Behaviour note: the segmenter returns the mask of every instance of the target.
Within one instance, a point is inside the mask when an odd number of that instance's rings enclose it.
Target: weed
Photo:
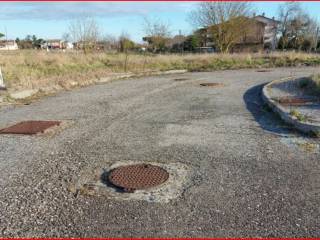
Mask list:
[[[294,117],[299,121],[303,122],[307,121],[307,116],[300,113],[298,110],[294,109],[290,111],[290,115]]]
[[[303,143],[297,144],[307,152],[313,152],[317,149],[317,145],[313,143],[310,143],[307,142]]]

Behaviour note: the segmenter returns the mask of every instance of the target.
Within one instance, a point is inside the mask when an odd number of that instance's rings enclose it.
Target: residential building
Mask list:
[[[15,40],[0,40],[0,50],[17,50],[19,49],[17,44]]]
[[[73,49],[73,44],[70,42],[65,41],[58,39],[48,39],[50,40],[46,40],[42,45],[41,43],[41,48],[46,49]]]
[[[264,48],[267,48],[271,50],[275,50],[277,46],[277,38],[278,26],[280,22],[274,19],[274,16],[272,19],[267,17],[266,18],[264,13],[261,15],[255,16],[254,19],[261,23],[262,23],[266,24],[264,26],[263,38]]]
[[[275,50],[277,46],[277,29],[279,22],[274,19],[268,18],[263,14],[261,15],[251,17],[253,18],[242,17],[248,19],[246,26],[247,29],[243,30],[236,42],[231,50],[233,52],[255,52],[265,50]],[[201,28],[194,33],[199,36],[200,42],[200,48],[211,48],[216,49],[213,37],[212,31],[217,31],[219,25],[214,25],[209,27]]]

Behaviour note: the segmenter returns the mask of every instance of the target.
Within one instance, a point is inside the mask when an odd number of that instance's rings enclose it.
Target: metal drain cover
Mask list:
[[[31,135],[43,132],[47,129],[51,127],[59,125],[61,123],[58,121],[24,121],[7,128],[5,128],[0,130],[0,134],[20,134]]]
[[[174,79],[174,81],[186,81],[190,79],[187,78],[178,78]]]
[[[271,72],[271,70],[267,69],[258,69],[260,70],[256,70],[256,72]]]
[[[213,87],[221,87],[225,85],[221,83],[220,83],[201,83],[200,86]]]
[[[278,98],[278,102],[283,105],[286,106],[299,106],[309,104],[311,104],[318,101],[315,99],[310,99],[295,97],[283,97],[279,99]]]
[[[133,192],[139,189],[145,189],[157,186],[167,181],[169,177],[169,173],[164,169],[160,167],[149,164],[138,164],[134,165],[123,166],[113,169],[108,176],[108,180],[114,185],[121,188],[127,192]]]

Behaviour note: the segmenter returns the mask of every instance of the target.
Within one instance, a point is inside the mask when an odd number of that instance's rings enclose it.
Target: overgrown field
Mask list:
[[[252,54],[203,54],[169,55],[129,54],[126,62],[126,55],[122,54],[100,53],[92,53],[86,54],[79,52],[50,52],[34,50],[20,50],[13,52],[0,52],[0,66],[2,70],[7,88],[12,89],[49,88],[51,87],[70,88],[73,86],[83,86],[92,83],[97,79],[108,76],[114,73],[122,73],[126,71],[132,73],[140,73],[152,71],[160,71],[182,69],[186,69],[190,71],[206,71],[247,68],[255,68],[259,67],[264,68],[306,65],[320,65],[320,55],[301,53],[292,53]]]

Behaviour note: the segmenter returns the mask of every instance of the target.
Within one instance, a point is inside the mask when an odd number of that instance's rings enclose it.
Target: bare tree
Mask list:
[[[278,28],[281,35],[280,42],[280,44],[283,50],[287,47],[290,39],[289,35],[290,31],[292,31],[291,23],[300,15],[300,17],[302,13],[302,9],[301,6],[299,2],[287,2],[280,6],[279,7],[278,19],[280,22],[279,28]]]
[[[62,39],[67,42],[70,42],[71,41],[71,37],[69,33],[65,33],[62,35]]]
[[[104,36],[103,40],[105,43],[105,48],[108,50],[118,50],[120,49],[120,45],[118,39],[114,36],[109,34]]]
[[[169,26],[168,22],[167,24],[158,19],[151,20],[145,17],[144,22],[144,30],[146,35],[147,35],[143,40],[148,42],[153,52],[162,51],[165,49],[166,45],[167,42],[170,37],[170,33]]]
[[[252,5],[248,2],[222,2],[205,2],[199,3],[198,8],[190,13],[190,20],[194,25],[207,29],[205,35],[211,34],[215,47],[219,49],[221,53],[222,52],[229,52],[232,47],[243,37],[247,34],[246,31],[249,30],[250,25],[253,22],[248,17],[252,12]]]
[[[282,49],[289,48],[300,50],[304,50],[311,51],[311,49],[315,47],[317,41],[318,27],[319,26],[318,22],[314,19],[305,11],[301,7],[300,3],[296,2],[289,2],[285,3],[279,7],[279,19],[280,21],[279,32],[281,35],[279,43]]]
[[[90,49],[91,49],[95,48],[97,41],[99,37],[99,28],[97,23],[95,19],[89,16],[83,16],[72,21],[69,26],[69,31],[73,41],[77,43],[77,47],[84,50],[86,52]]]
[[[190,22],[194,25],[198,27],[206,27],[219,24],[241,16],[249,16],[252,11],[252,7],[251,3],[247,2],[222,2],[218,1],[216,2],[202,2],[198,4],[197,9],[190,13]]]

